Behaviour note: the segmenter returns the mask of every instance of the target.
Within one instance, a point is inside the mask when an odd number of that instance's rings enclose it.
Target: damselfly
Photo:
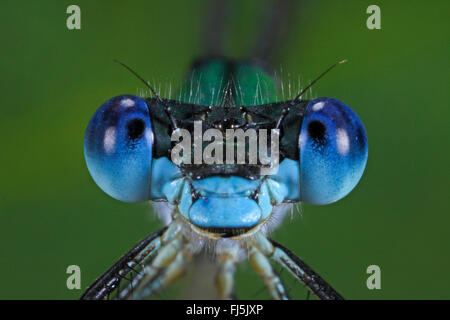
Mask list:
[[[271,73],[259,59],[227,59],[217,55],[221,37],[220,19],[216,18],[213,23],[216,34],[207,41],[209,57],[196,61],[177,101],[163,98],[151,86],[129,67],[123,65],[145,83],[153,94],[153,98],[143,98],[132,95],[120,95],[105,102],[92,117],[85,135],[85,157],[89,171],[97,184],[110,196],[125,202],[152,201],[156,210],[166,223],[165,227],[142,240],[99,278],[83,295],[82,299],[103,299],[109,297],[120,299],[145,299],[164,288],[182,275],[192,258],[208,248],[217,264],[216,286],[221,299],[234,298],[233,281],[236,263],[248,259],[253,268],[262,278],[273,299],[288,299],[288,293],[268,260],[273,259],[300,281],[315,295],[321,299],[342,299],[340,295],[299,258],[286,248],[268,237],[268,232],[276,227],[295,202],[303,202],[320,205],[331,203],[343,198],[355,187],[363,173],[368,155],[367,137],[363,125],[357,116],[347,105],[333,98],[301,99],[304,92],[332,67],[328,69],[294,98],[286,101],[276,102],[276,84]],[[269,156],[277,155],[276,161],[245,163],[235,163],[238,152],[225,160],[224,149],[243,147],[245,157],[251,157],[252,143],[235,137],[221,141],[218,137],[229,137],[229,130],[246,132],[251,129],[260,134],[264,128],[274,133],[269,145],[278,140],[278,150],[269,148]],[[190,149],[181,149],[181,162],[173,159],[176,142],[180,142],[180,137]],[[201,155],[210,154],[213,162],[195,161],[197,152]],[[218,15],[224,2],[216,1],[212,15]],[[200,133],[194,133],[197,124],[201,125]],[[263,59],[268,54],[258,54]],[[207,142],[216,142],[212,147]]]

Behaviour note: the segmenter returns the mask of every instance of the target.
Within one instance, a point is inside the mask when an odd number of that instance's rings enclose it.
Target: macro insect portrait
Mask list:
[[[281,0],[256,0],[132,1],[128,2],[84,1],[65,2],[48,0],[38,3],[5,2],[2,22],[5,36],[2,58],[4,104],[1,130],[4,138],[2,194],[0,201],[2,299],[139,300],[175,300],[172,311],[183,315],[246,316],[268,313],[264,300],[448,299],[448,217],[447,175],[448,150],[444,147],[449,137],[447,121],[448,75],[447,2],[388,2]],[[241,309],[239,302],[210,300],[246,300]],[[171,308],[149,301],[156,308]],[[421,271],[433,269],[424,278]]]
[[[324,205],[339,200],[350,192],[361,178],[368,156],[367,136],[362,122],[349,106],[333,98],[302,99],[304,93],[327,72],[342,61],[329,68],[291,99],[278,101],[275,82],[264,68],[269,52],[255,52],[255,58],[230,59],[217,52],[223,46],[220,25],[207,44],[206,57],[195,62],[177,100],[163,97],[130,67],[118,62],[147,85],[154,98],[122,95],[111,98],[96,111],[87,128],[84,143],[86,162],[93,179],[108,195],[125,202],[155,201],[154,209],[166,223],[163,229],[152,234],[140,242],[83,293],[82,299],[102,299],[117,291],[113,298],[145,299],[180,277],[194,256],[208,250],[217,269],[215,282],[220,299],[235,298],[234,283],[235,264],[247,258],[253,268],[262,278],[273,299],[289,299],[288,292],[267,259],[272,258],[308,287],[313,294],[322,299],[342,299],[337,292],[293,253],[267,236],[268,231],[276,227],[296,201]],[[213,1],[210,13],[215,27],[226,6],[226,1]],[[275,14],[286,17],[288,5],[283,13],[271,7],[267,21]],[[277,37],[276,26],[265,37]],[[184,146],[172,144],[181,139]],[[214,145],[203,145],[214,138]],[[272,134],[269,142],[267,132],[268,128]],[[266,157],[257,161],[256,155]]]

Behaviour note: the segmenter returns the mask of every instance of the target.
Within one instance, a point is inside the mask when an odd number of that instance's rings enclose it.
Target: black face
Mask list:
[[[207,130],[212,128],[220,130],[224,136],[227,129],[239,129],[246,130],[252,128],[256,130],[261,129],[274,129],[283,109],[283,108],[291,103],[290,101],[257,106],[225,108],[221,107],[213,108],[206,106],[193,105],[171,100],[163,100],[172,106],[171,110],[178,127],[189,131],[192,136],[194,135],[194,121],[202,121],[202,134]],[[309,101],[300,101],[292,106],[280,126],[280,161],[286,157],[297,161],[299,157],[298,139],[302,122],[302,118]],[[254,180],[260,176],[261,165],[232,165],[214,164],[210,165],[202,164],[183,164],[179,167],[194,180],[212,176],[239,176]],[[172,131],[171,125],[162,105],[157,99],[147,99],[146,101],[149,107],[155,135],[154,150],[154,158],[166,157],[170,158],[170,154],[173,144],[170,139]],[[248,151],[248,145],[245,150]]]

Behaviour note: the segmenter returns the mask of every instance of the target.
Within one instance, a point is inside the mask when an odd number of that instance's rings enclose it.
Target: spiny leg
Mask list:
[[[344,298],[337,292],[305,263],[298,257],[289,250],[272,240],[271,241],[275,248],[273,256],[274,260],[290,271],[295,277],[305,283],[309,290],[322,300],[343,300]]]
[[[250,264],[257,274],[259,274],[263,279],[266,287],[273,299],[278,300],[288,300],[289,298],[287,293],[278,275],[274,271],[269,261],[263,253],[254,246],[250,246],[248,250]]]
[[[176,242],[181,238],[181,231],[182,226],[180,222],[175,219],[158,239],[155,239],[157,246],[154,246],[152,252],[147,252],[147,257],[156,252],[156,255],[144,266],[139,272],[138,271],[125,287],[121,288],[116,297],[116,299],[126,299],[133,295],[142,283],[145,283],[146,279],[150,279],[156,275],[154,269],[158,268],[159,269],[170,263],[175,257],[177,250]],[[133,262],[132,268],[138,264],[142,266],[143,259],[139,259]]]
[[[170,242],[164,246],[159,249],[156,254],[153,258],[148,265],[144,266],[140,272],[135,275],[135,276],[119,294],[117,299],[139,299],[140,292],[145,285],[153,280],[159,273],[162,269],[166,267],[174,260],[176,255],[179,249],[177,245],[179,242],[179,238]]]
[[[137,265],[153,254],[159,247],[161,243],[161,236],[170,228],[166,227],[161,230],[151,234],[142,240],[121,258],[102,275],[83,293],[81,299],[86,300],[96,300],[103,299],[109,296],[112,291],[119,287],[120,281],[126,277],[133,269]]]
[[[217,248],[217,261],[219,264],[218,272],[216,278],[216,286],[220,299],[225,300],[230,300],[235,299],[234,286],[234,276],[236,267],[236,263],[238,260],[238,251],[239,249],[235,246],[226,246],[221,248]]]
[[[265,255],[273,259],[286,269],[298,280],[304,283],[312,293],[322,300],[341,300],[344,298],[339,294],[315,272],[298,257],[286,248],[272,240],[267,239],[264,235],[260,234],[250,240],[252,244],[260,250]]]
[[[164,253],[161,258],[160,263],[152,265],[152,274],[147,278],[146,276],[139,285],[137,290],[133,292],[130,298],[135,299],[144,299],[148,298],[155,293],[166,287],[180,278],[184,275],[187,266],[191,260],[194,251],[191,244],[181,241],[181,244],[178,249],[174,258],[172,259],[168,256],[164,257]],[[166,266],[164,261],[162,261],[166,258],[170,261]],[[172,242],[178,242],[176,239]]]

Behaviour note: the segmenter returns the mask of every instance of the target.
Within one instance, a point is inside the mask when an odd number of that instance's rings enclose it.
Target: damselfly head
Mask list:
[[[302,93],[341,61],[326,70],[292,100],[283,102],[234,107],[197,105],[162,98],[132,69],[120,63],[147,85],[154,94],[154,98],[143,99],[132,95],[122,95],[106,101],[93,116],[87,128],[85,139],[85,155],[88,168],[95,181],[107,194],[122,201],[135,202],[149,200],[170,202],[186,221],[208,232],[234,236],[264,225],[270,218],[274,208],[284,203],[303,202],[320,205],[334,202],[346,196],[357,184],[364,170],[368,152],[366,132],[362,123],[352,109],[345,104],[333,98],[320,98],[310,101],[301,99]]]

